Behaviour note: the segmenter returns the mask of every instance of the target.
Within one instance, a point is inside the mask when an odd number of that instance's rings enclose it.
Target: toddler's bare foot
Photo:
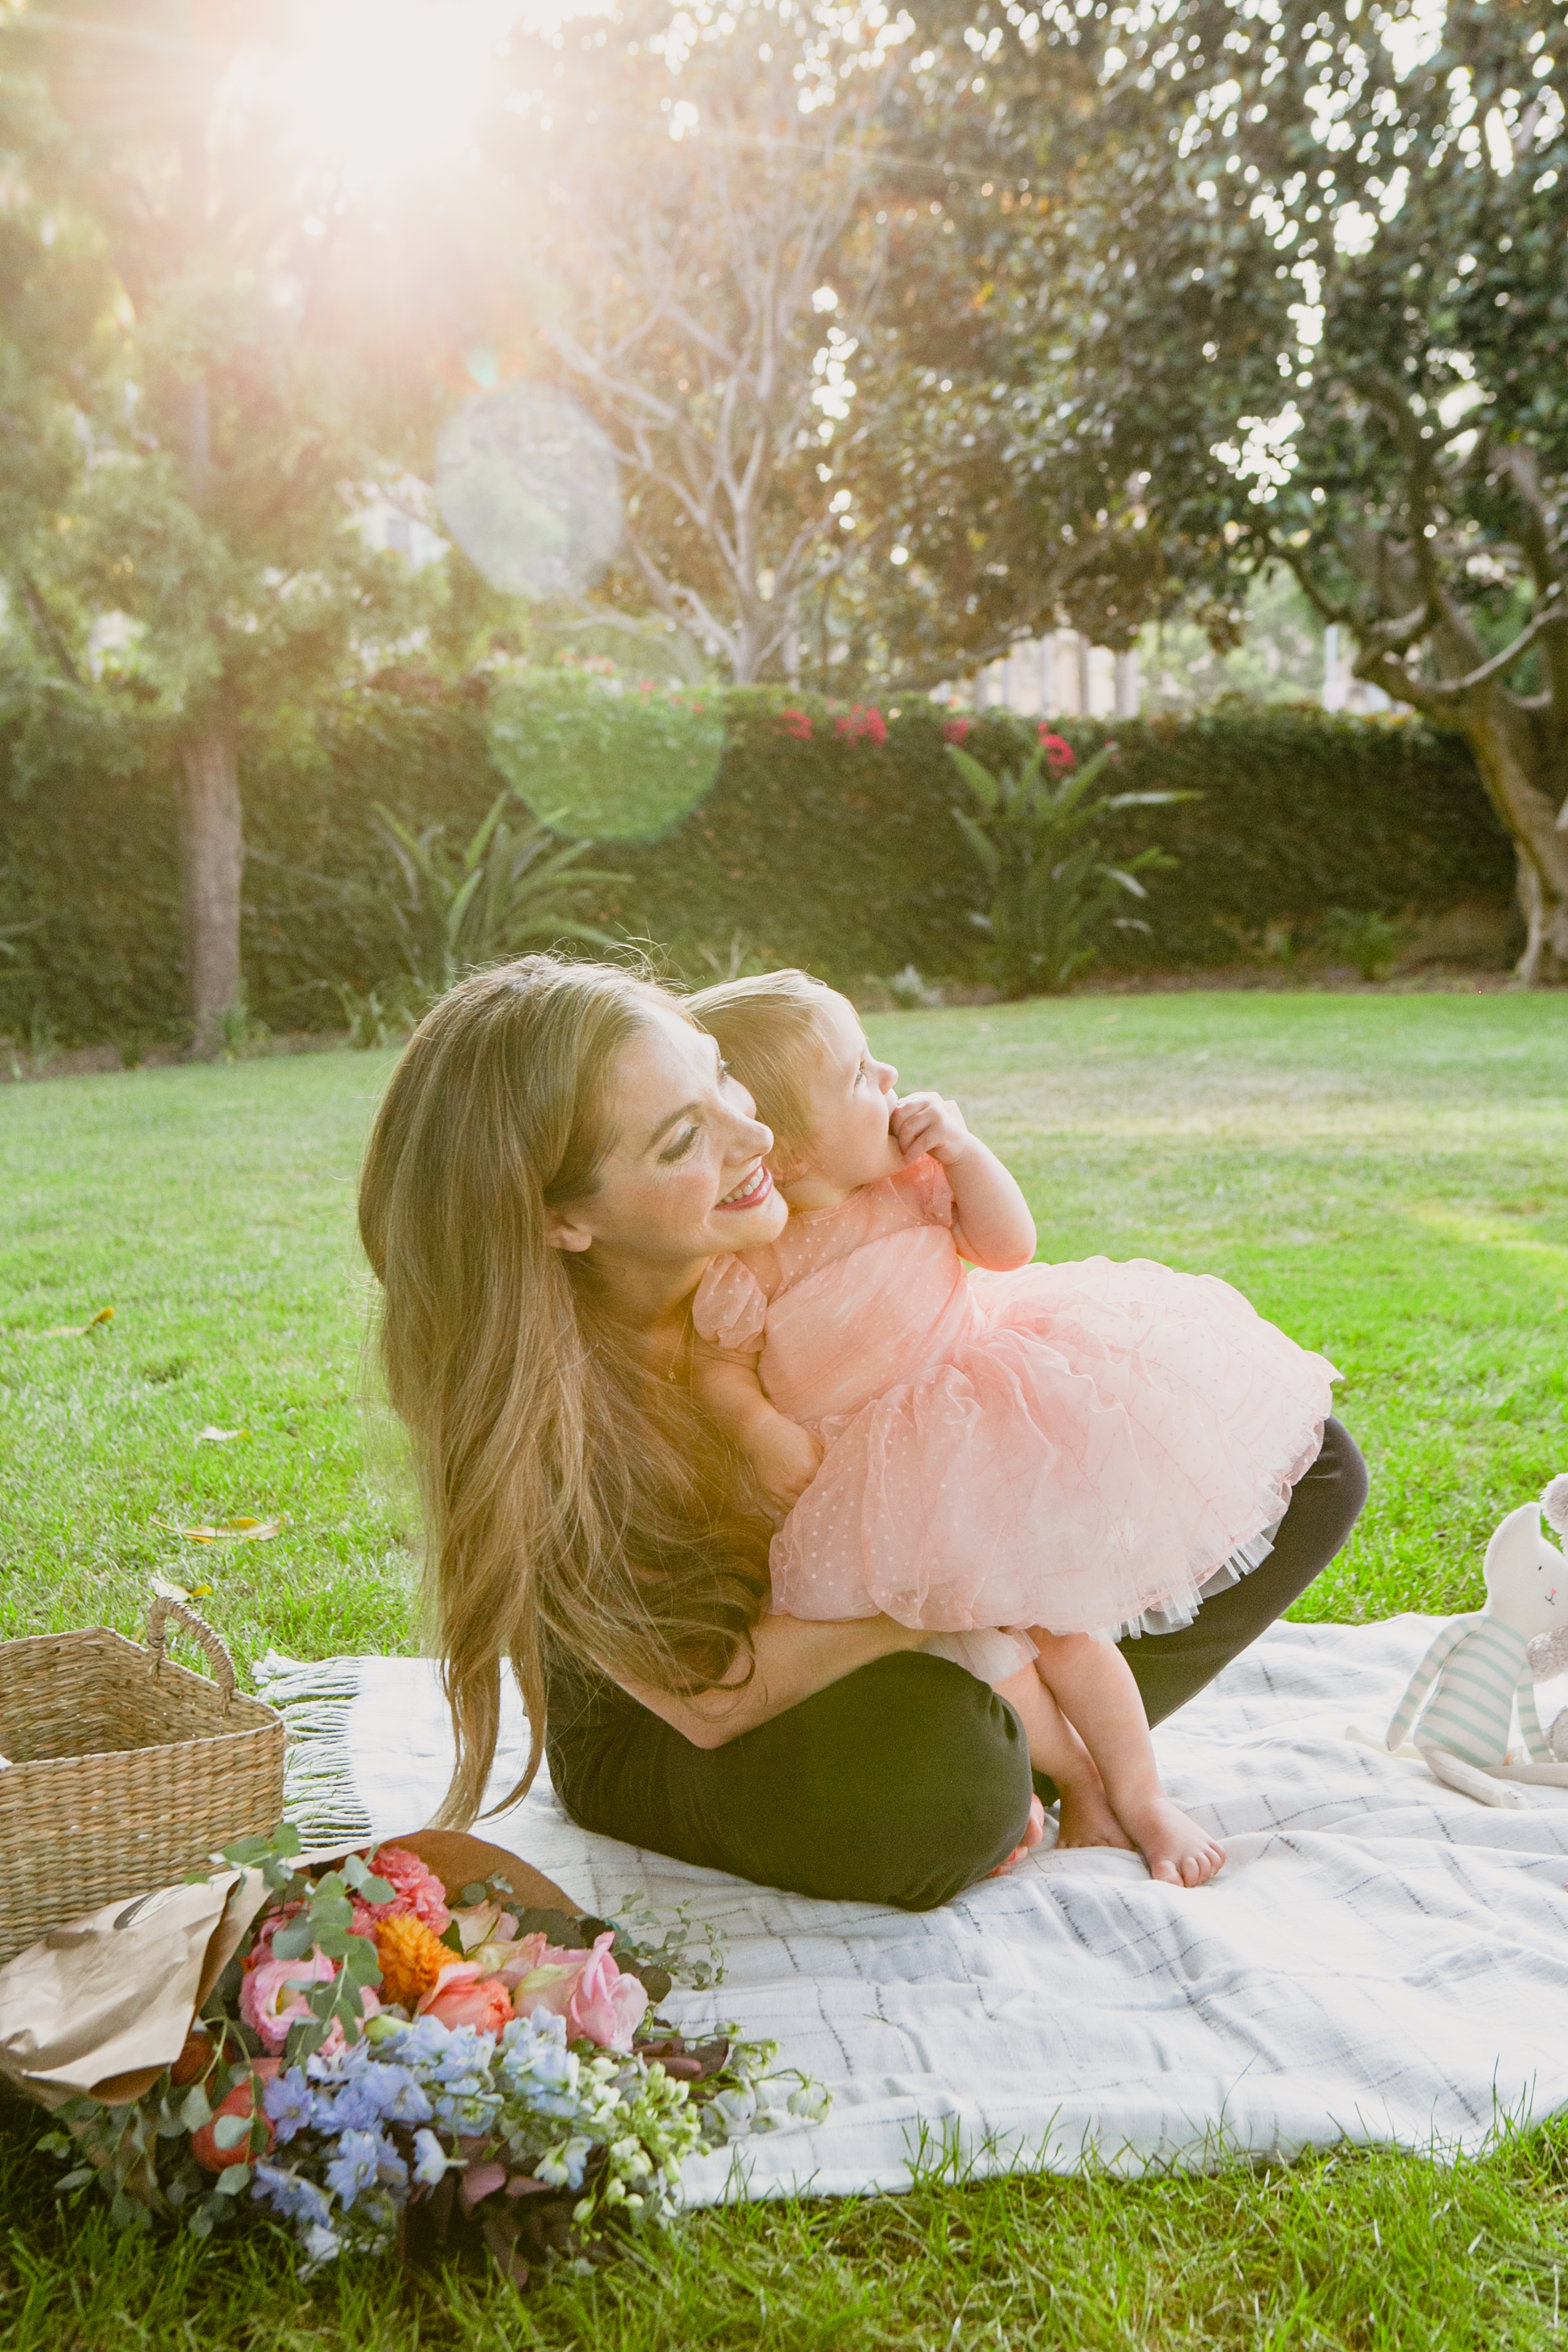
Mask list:
[[[1120,1819],[1144,1856],[1152,1878],[1192,1889],[1207,1882],[1222,1868],[1226,1858],[1225,1849],[1163,1793],[1134,1807],[1123,1806]]]
[[[1111,1807],[1099,1776],[1067,1786],[1060,1785],[1059,1822],[1057,1851],[1070,1848],[1114,1847],[1131,1851],[1134,1845]]]
[[[1030,1807],[1022,1842],[1005,1861],[997,1865],[989,1874],[993,1878],[1006,1874],[1043,1841],[1045,1812],[1040,1799],[1036,1795],[1031,1795]]]

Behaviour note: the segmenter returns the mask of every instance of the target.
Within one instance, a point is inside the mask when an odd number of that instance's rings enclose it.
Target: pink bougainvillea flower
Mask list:
[[[1038,730],[1038,740],[1045,751],[1047,764],[1053,773],[1061,774],[1076,767],[1076,756],[1070,745],[1061,737],[1050,730],[1047,722],[1041,721]]]
[[[310,1954],[292,1959],[264,1958],[243,1974],[239,1995],[240,2017],[258,2034],[268,2051],[282,2050],[293,2023],[310,2015],[308,1995],[311,1987],[332,1981],[337,1969],[331,1958],[313,1948]]]
[[[886,721],[879,707],[856,705],[847,716],[840,716],[836,720],[836,728],[841,738],[851,741],[866,739],[879,745],[885,744],[889,735]]]
[[[943,721],[942,731],[944,742],[963,745],[971,730],[973,722],[969,718],[961,716]]]
[[[813,722],[808,713],[802,709],[793,708],[784,709],[781,715],[781,723],[784,731],[798,740],[810,740],[813,736]]]
[[[511,1997],[499,1979],[483,1976],[472,1961],[455,1961],[442,1970],[435,1987],[420,2000],[416,2014],[432,2016],[447,2027],[472,2026],[482,2032],[499,2034],[513,2015]]]
[[[397,1916],[415,1915],[438,1937],[444,1934],[452,1918],[441,1882],[415,1853],[395,1845],[384,1845],[370,1856],[370,1869],[395,1888],[392,1900],[375,1905],[356,1897],[353,1906],[353,1933],[374,1938],[375,1927],[384,1919]]]

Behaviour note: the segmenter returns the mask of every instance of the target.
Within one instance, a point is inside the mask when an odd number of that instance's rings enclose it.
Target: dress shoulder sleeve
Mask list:
[[[755,1353],[763,1347],[768,1300],[754,1273],[737,1256],[725,1255],[710,1262],[693,1299],[693,1323],[700,1339],[729,1353]]]
[[[954,1221],[954,1198],[943,1167],[929,1155],[924,1155],[900,1173],[895,1181],[921,1222],[951,1227]]]

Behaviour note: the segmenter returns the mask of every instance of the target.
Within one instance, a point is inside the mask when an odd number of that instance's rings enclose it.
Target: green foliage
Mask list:
[[[839,732],[840,709],[771,688],[724,692],[724,753],[712,791],[658,842],[615,845],[622,882],[584,891],[579,918],[605,933],[656,942],[692,981],[794,961],[850,989],[913,963],[929,980],[978,980],[984,941],[971,921],[984,879],[952,819],[955,785],[940,710],[922,698],[886,709],[887,741]],[[1107,931],[1105,966],[1226,964],[1271,926],[1315,924],[1331,906],[1395,917],[1510,891],[1514,862],[1459,738],[1419,721],[1363,721],[1305,707],[1225,703],[1196,718],[1118,722],[1121,789],[1200,794],[1173,805],[1128,807],[1106,818],[1107,861],[1121,865],[1153,845],[1181,860],[1180,887],[1154,892],[1142,911],[1151,933]],[[254,761],[247,822],[244,945],[250,1011],[276,1033],[351,1024],[339,988],[377,996],[389,1037],[403,1022],[388,986],[407,966],[374,810],[383,805],[414,834],[438,818],[465,844],[507,782],[490,758],[485,685],[412,680],[325,699],[308,728],[280,726]],[[24,1042],[37,1021],[67,1045],[109,1038],[137,1047],[183,1034],[174,795],[150,754],[53,702],[0,716],[0,922],[36,924],[0,964],[0,1033]],[[964,747],[990,768],[1017,763],[1035,741],[1034,725],[990,713],[973,723]],[[1084,760],[1106,740],[1104,726],[1069,722],[1063,730]]]
[[[585,841],[561,845],[546,824],[535,822],[516,832],[505,821],[511,791],[509,785],[499,795],[460,851],[448,846],[444,820],[426,824],[418,832],[381,805],[374,818],[401,872],[406,896],[390,902],[410,975],[429,1000],[446,992],[466,971],[531,947],[567,938],[612,947],[609,935],[580,919],[583,892],[621,881],[621,875],[580,865],[589,846]]]
[[[654,676],[618,675],[607,655],[549,669],[522,669],[503,677],[492,698],[489,734],[492,759],[532,810],[547,816],[555,832],[578,839],[646,842],[658,839],[680,822],[710,790],[722,755],[724,738],[723,698],[716,689],[669,685]]]
[[[1320,942],[1330,960],[1348,961],[1365,981],[1376,981],[1386,978],[1395,961],[1400,942],[1399,929],[1379,913],[1334,908],[1329,910],[1320,931]]]
[[[1091,787],[1116,753],[1108,744],[1080,768],[1068,768],[1053,782],[1047,772],[1048,747],[1043,740],[1017,769],[994,775],[955,743],[947,749],[979,805],[979,816],[963,808],[952,812],[989,889],[989,911],[971,917],[990,940],[987,965],[1005,999],[1060,991],[1098,954],[1098,936],[1107,925],[1149,932],[1148,924],[1111,910],[1148,896],[1139,876],[1175,866],[1176,860],[1153,845],[1116,866],[1100,856],[1101,822],[1108,812],[1172,803],[1177,796],[1166,792],[1090,796]]]
[[[1150,1255],[1237,1282],[1272,1318],[1344,1368],[1342,1410],[1373,1465],[1373,1497],[1350,1545],[1295,1614],[1342,1619],[1477,1607],[1487,1534],[1565,1460],[1568,1209],[1568,1035],[1557,999],[1510,994],[1383,997],[1246,993],[1071,999],[872,1019],[873,1043],[916,1083],[959,1094],[1020,1176],[1054,1258]],[[97,2195],[60,2212],[33,2105],[0,2103],[0,2184],[8,2230],[7,2352],[198,2344],[208,2352],[513,2352],[523,2343],[574,2352],[747,2352],[983,2343],[1127,2352],[1486,2351],[1552,2343],[1568,2126],[1506,2135],[1492,2156],[1447,2161],[1373,2149],[1142,2179],[1023,2175],[963,2186],[932,2178],[906,2196],[788,2200],[699,2212],[658,2260],[545,2284],[521,2308],[510,2288],[450,2275],[411,2303],[366,2265],[308,2284],[270,2239],[124,2236]],[[263,1507],[295,1515],[275,1545],[237,1547],[209,1608],[237,1658],[416,1649],[410,1574],[364,1461],[357,1374],[364,1315],[353,1286],[353,1181],[389,1062],[331,1055],[16,1087],[0,1119],[0,1274],[11,1336],[0,1344],[0,1582],[9,1635],[100,1622],[140,1633],[149,1563],[169,1560],[174,1527]],[[60,1320],[65,1299],[118,1302],[101,1344],[21,1339]],[[242,1444],[195,1448],[190,1434],[208,1420],[251,1430]]]

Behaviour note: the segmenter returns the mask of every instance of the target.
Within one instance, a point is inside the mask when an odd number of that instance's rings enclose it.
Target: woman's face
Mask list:
[[[786,1205],[774,1189],[764,1160],[773,1138],[756,1118],[752,1097],[726,1071],[714,1039],[656,1003],[646,1025],[622,1053],[608,1097],[613,1135],[592,1195],[552,1216],[551,1237],[559,1247],[592,1251],[607,1277],[653,1277],[677,1296],[717,1254],[743,1251],[775,1238],[786,1222]]]

